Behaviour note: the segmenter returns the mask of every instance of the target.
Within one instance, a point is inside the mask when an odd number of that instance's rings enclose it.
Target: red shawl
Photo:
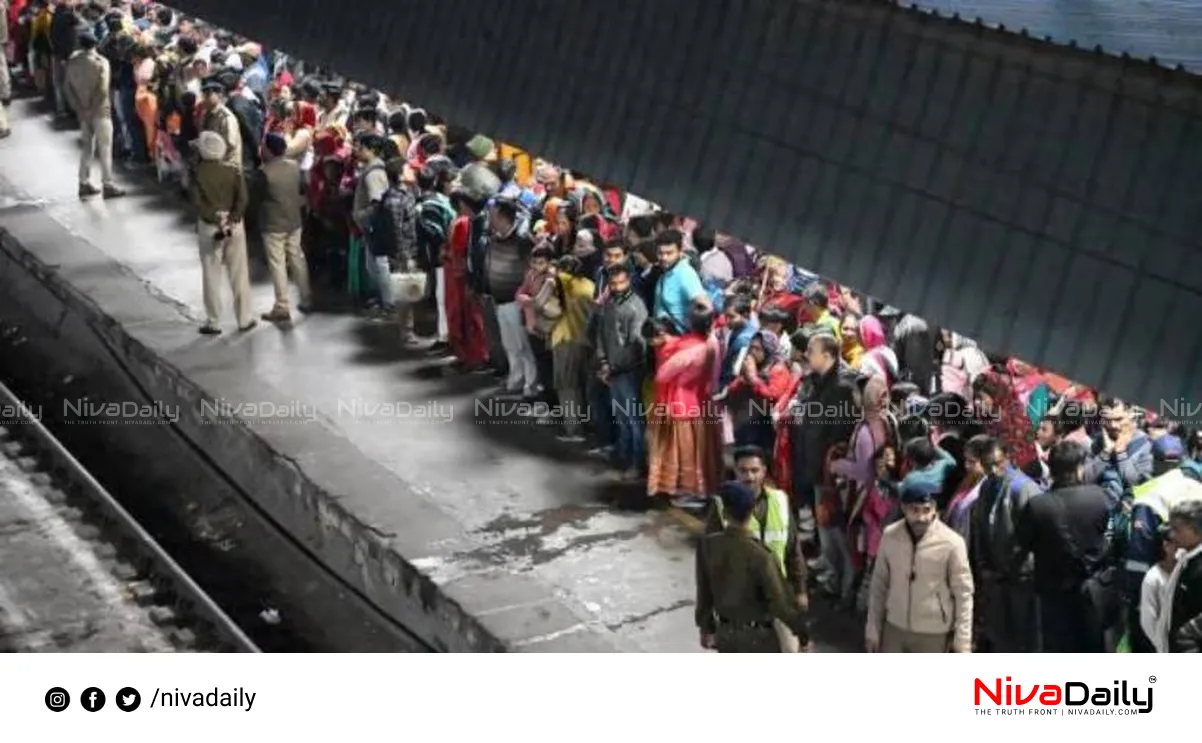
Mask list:
[[[806,375],[799,371],[793,371],[790,385],[785,394],[777,400],[773,411],[776,436],[775,438],[771,474],[778,488],[791,495],[792,487],[792,455],[791,442],[792,418],[787,413],[789,406]]]
[[[1035,430],[1011,378],[992,371],[982,373],[991,381],[990,388],[997,391],[997,396],[993,401],[997,414],[986,423],[986,430],[1000,441],[1011,462],[1020,469],[1039,459],[1035,441]]]

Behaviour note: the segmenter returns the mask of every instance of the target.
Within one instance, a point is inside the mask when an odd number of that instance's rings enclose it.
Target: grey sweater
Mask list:
[[[646,362],[647,346],[642,334],[642,328],[649,314],[643,301],[635,291],[631,290],[620,296],[611,295],[599,309],[595,327],[598,364],[608,363],[612,374],[619,374],[643,369]]]

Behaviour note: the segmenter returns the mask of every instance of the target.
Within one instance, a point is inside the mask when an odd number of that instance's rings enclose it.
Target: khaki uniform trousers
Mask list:
[[[207,325],[215,327],[219,324],[223,302],[222,297],[223,274],[227,275],[233,293],[235,314],[239,328],[249,326],[254,319],[252,314],[245,227],[242,222],[233,226],[230,238],[219,242],[214,239],[218,226],[198,220],[198,239],[203,281],[203,298]]]
[[[309,273],[301,241],[302,229],[286,233],[265,233],[263,237],[275,296],[274,310],[286,312],[290,311],[290,304],[288,274],[290,270],[297,287],[301,305],[311,305],[311,290]]]
[[[882,633],[880,649],[881,653],[948,653],[950,646],[950,638],[948,634],[931,634],[906,631],[885,621]]]
[[[113,139],[113,125],[110,115],[106,112],[95,116],[80,116],[81,136],[82,143],[79,170],[79,181],[81,185],[90,183],[92,161],[94,157],[99,159],[103,186],[114,186],[112,153]]]

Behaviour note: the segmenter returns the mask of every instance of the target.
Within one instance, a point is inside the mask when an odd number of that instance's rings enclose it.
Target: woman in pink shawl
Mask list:
[[[830,465],[831,474],[849,480],[847,511],[850,517],[849,528],[852,546],[864,541],[869,555],[875,555],[875,545],[879,543],[883,526],[876,517],[876,503],[871,510],[869,500],[876,487],[876,452],[892,443],[893,437],[888,419],[889,389],[884,379],[878,376],[871,376],[862,380],[856,393],[862,410],[861,419],[853,431],[846,456],[833,460]],[[853,557],[858,558],[856,568],[862,568],[862,549],[853,549]],[[869,523],[870,509],[874,523]],[[858,539],[862,528],[864,540]],[[865,520],[860,524],[861,516]]]
[[[859,371],[863,374],[880,377],[885,380],[887,390],[897,380],[899,363],[896,355],[888,344],[888,339],[881,321],[872,315],[862,317],[859,326],[860,342],[864,349],[860,362]]]
[[[692,332],[680,337],[669,336],[666,326],[657,325],[651,339],[656,365],[654,376],[655,400],[647,422],[649,469],[647,491],[649,496],[704,496],[712,494],[721,483],[723,465],[720,420],[712,414],[710,400],[721,356],[717,341],[710,332],[712,317],[709,313],[694,312]]]
[[[857,394],[860,399],[862,411],[861,419],[857,424],[850,439],[847,456],[831,461],[831,474],[850,480],[857,489],[867,487],[876,478],[872,461],[874,452],[889,441],[887,424],[885,419],[889,402],[889,389],[882,378],[873,376],[861,381]]]

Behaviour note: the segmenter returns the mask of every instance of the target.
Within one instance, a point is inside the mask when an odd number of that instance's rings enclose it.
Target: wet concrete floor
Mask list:
[[[411,484],[412,490],[461,523],[479,548],[456,557],[453,564],[428,566],[431,571],[470,571],[473,565],[499,565],[548,585],[590,627],[611,633],[618,647],[634,651],[675,652],[699,650],[693,619],[694,579],[691,521],[678,512],[648,512],[635,491],[608,483],[603,468],[576,448],[556,443],[552,430],[482,403],[497,381],[487,377],[443,375],[440,360],[401,348],[395,326],[375,326],[347,314],[320,313],[298,317],[290,328],[263,326],[244,336],[232,332],[232,317],[226,315],[227,334],[211,343],[243,345],[246,372],[282,391],[293,408],[277,425],[300,425],[318,416],[358,448]],[[0,221],[6,209],[34,205],[137,275],[191,318],[201,318],[201,284],[193,224],[176,194],[144,177],[121,176],[131,194],[125,199],[80,201],[77,197],[77,132],[57,129],[27,101],[17,101],[12,108],[14,136],[0,144]],[[818,651],[849,650],[859,632],[857,619],[821,612]],[[253,287],[256,309],[266,312],[273,300],[262,257],[254,256]],[[380,492],[378,507],[363,516],[387,533],[391,492]]]

